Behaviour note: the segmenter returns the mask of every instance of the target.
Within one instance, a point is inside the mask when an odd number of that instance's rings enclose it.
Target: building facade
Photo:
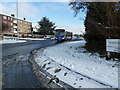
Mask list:
[[[32,22],[26,21],[25,18],[23,20],[21,19],[16,18],[12,16],[8,16],[6,15],[0,14],[1,20],[0,18],[0,23],[2,23],[6,24],[9,28],[9,30],[2,30],[3,32],[1,33],[7,33],[11,34],[10,33],[17,34],[21,35],[20,34],[22,35],[27,34],[32,34],[32,30],[33,32],[32,27]]]
[[[3,33],[13,33],[13,17],[1,14],[0,15],[0,19],[1,17],[0,21],[2,32]],[[8,30],[4,30],[3,31],[4,27],[2,27],[4,23],[8,28],[6,29]]]
[[[17,23],[18,29],[18,33],[21,34],[31,34],[32,32],[32,23],[24,20],[18,19],[18,25]]]

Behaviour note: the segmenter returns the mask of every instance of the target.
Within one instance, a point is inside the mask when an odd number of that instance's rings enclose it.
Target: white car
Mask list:
[[[47,39],[51,39],[51,36],[49,35],[47,35],[43,38]]]

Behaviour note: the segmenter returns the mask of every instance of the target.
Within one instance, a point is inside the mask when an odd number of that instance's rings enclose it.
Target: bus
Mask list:
[[[72,32],[68,32],[64,30],[66,29],[56,29],[55,36],[55,40],[59,41],[70,40],[72,39]]]

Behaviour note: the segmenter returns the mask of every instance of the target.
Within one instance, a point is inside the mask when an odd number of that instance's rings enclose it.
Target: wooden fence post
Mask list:
[[[107,58],[110,59],[111,57],[111,56],[110,52],[107,52]]]

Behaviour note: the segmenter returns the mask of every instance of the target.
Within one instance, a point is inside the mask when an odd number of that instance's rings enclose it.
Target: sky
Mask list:
[[[39,24],[36,23],[42,19],[42,17],[46,17],[49,18],[50,21],[54,22],[57,27],[55,28],[63,28],[67,31],[73,32],[75,34],[81,34],[85,32],[84,22],[85,16],[86,15],[85,12],[81,12],[76,16],[78,17],[74,17],[74,12],[68,4],[70,3],[66,2],[54,2],[55,1],[53,0],[53,2],[22,2],[18,2],[18,17],[21,19],[26,18],[26,20],[32,22],[34,27],[35,26]],[[15,2],[1,2],[0,5],[0,13],[8,15],[15,14],[16,16],[17,11],[16,4]]]

